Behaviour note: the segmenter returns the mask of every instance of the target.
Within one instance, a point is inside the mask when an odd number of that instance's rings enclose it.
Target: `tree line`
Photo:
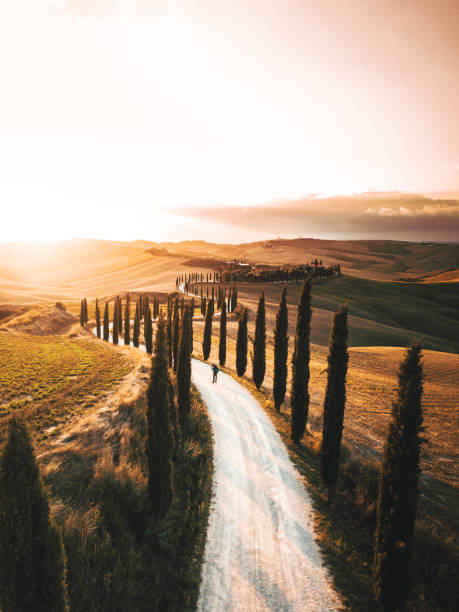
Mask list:
[[[377,511],[377,525],[374,538],[374,565],[373,570],[375,595],[386,611],[399,610],[403,605],[409,592],[410,576],[410,561],[412,556],[420,455],[420,448],[423,441],[422,384],[421,342],[414,339],[400,366],[397,399],[393,402],[390,429],[384,448],[379,483]],[[328,492],[328,502],[333,504],[339,473],[340,454],[346,399],[346,378],[348,366],[348,306],[344,303],[335,314],[330,336],[320,455],[320,473]],[[290,435],[293,442],[298,445],[307,431],[309,402],[311,305],[312,274],[304,282],[297,308],[296,327],[291,365],[292,373],[290,400]],[[285,400],[287,386],[288,354],[288,311],[286,298],[287,286],[283,286],[274,331],[274,361],[273,394],[275,409],[279,412]],[[259,297],[255,321],[252,360],[252,376],[257,389],[262,386],[266,369],[266,324],[264,291]],[[248,337],[248,309],[243,307],[239,317],[236,347],[236,371],[238,376],[244,376],[247,367]]]
[[[410,560],[412,553],[422,427],[422,381],[421,344],[414,340],[400,367],[398,396],[392,407],[392,417],[389,434],[385,443],[379,485],[374,552],[374,582],[375,594],[386,610],[395,610],[403,606],[409,587]],[[348,306],[344,303],[335,314],[330,336],[320,458],[320,473],[328,492],[328,502],[333,504],[339,473],[340,455],[346,399],[346,379],[348,364]],[[156,344],[156,354],[164,355],[158,361],[154,358],[156,377],[156,389],[160,389],[163,409],[168,401],[165,368],[170,368],[176,373],[179,413],[182,420],[189,409],[189,394],[193,340],[192,309],[177,298],[167,307],[167,318],[160,315]],[[311,273],[305,280],[298,300],[294,346],[291,364],[292,374],[290,397],[290,435],[293,442],[299,445],[307,430],[309,408],[310,348],[312,277]],[[283,286],[274,331],[274,359],[273,396],[275,409],[279,412],[286,396],[288,363],[288,327],[287,286]],[[252,360],[252,376],[257,389],[263,384],[266,370],[266,313],[264,291],[259,297],[255,321]],[[236,347],[236,372],[241,378],[246,372],[248,361],[248,309],[244,306],[239,314]],[[204,360],[210,358],[214,304],[220,295],[214,294],[216,299],[201,297],[201,311],[205,318],[202,351]],[[226,364],[227,314],[231,299],[221,300],[220,333],[218,352],[220,366]],[[157,452],[163,443],[156,437],[151,452]],[[155,410],[157,419],[165,410]],[[168,499],[167,484],[165,484],[164,499]],[[162,430],[157,424],[151,429],[157,432]],[[164,481],[169,482],[164,466]],[[163,461],[156,458],[151,465]],[[157,398],[159,391],[150,396]],[[127,322],[125,305],[125,327]]]
[[[66,579],[66,558],[60,529],[50,520],[48,496],[41,478],[28,428],[21,417],[13,416],[8,423],[8,436],[0,457],[0,607],[3,612],[68,612],[69,606]],[[175,381],[169,364],[170,346],[166,319],[163,313],[159,314],[146,399],[146,426],[145,447],[149,512],[154,522],[160,520],[168,513],[175,495],[173,484],[174,464],[177,446],[185,443],[191,407],[192,310],[190,305],[181,306],[176,301],[171,309],[180,320],[175,368]],[[124,306],[125,324],[129,313],[129,300]]]

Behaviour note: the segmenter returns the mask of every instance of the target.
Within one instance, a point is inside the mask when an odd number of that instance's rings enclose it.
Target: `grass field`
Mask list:
[[[424,348],[446,352],[459,353],[459,284],[453,283],[431,284],[418,284],[378,281],[348,276],[315,283],[313,287],[313,303],[312,342],[322,346],[328,346],[329,331],[333,314],[343,302],[349,302],[350,324],[349,345],[354,346],[406,346],[414,336],[424,337]],[[281,284],[243,283],[238,285],[239,300],[255,312],[260,291],[265,290],[268,328],[273,328],[281,290]],[[287,294],[288,304],[292,315],[297,305],[301,284],[291,283],[288,287]],[[294,335],[294,317],[290,316],[289,335]]]
[[[336,586],[343,595],[346,610],[366,612],[380,609],[373,599],[372,582],[372,557],[378,473],[382,446],[386,437],[392,402],[396,398],[398,368],[405,349],[393,347],[358,347],[350,349],[341,473],[336,502],[331,508],[326,502],[326,492],[320,477],[319,449],[326,375],[327,348],[314,344],[311,348],[310,410],[309,423],[312,434],[300,447],[291,443],[290,436],[290,417],[289,396],[279,415],[274,409],[272,399],[273,347],[270,341],[267,348],[267,372],[261,392],[257,392],[251,380],[250,356],[246,376],[241,381],[259,400],[270,416],[290,451],[292,458],[307,481],[307,486],[313,497],[317,515],[317,528],[321,545],[332,570]],[[459,524],[456,510],[459,505],[459,455],[457,448],[459,425],[459,355],[424,350],[423,357],[425,379],[423,402],[426,444],[422,446],[419,507],[416,528],[415,574],[415,593],[407,609],[429,612],[454,611],[455,564],[458,560],[457,535]],[[235,348],[236,320],[230,317],[228,322],[227,371],[235,375]],[[212,346],[209,363],[218,362],[218,320],[214,320]],[[194,323],[194,351],[198,356],[201,352],[203,322]],[[253,322],[249,322],[249,337],[253,338]]]
[[[0,442],[3,437],[6,417],[13,412],[20,411],[25,416],[36,438],[41,440],[46,438],[50,433],[49,429],[58,426],[71,416],[81,414],[91,408],[111,386],[118,382],[131,369],[131,363],[127,355],[91,338],[85,339],[70,339],[64,336],[36,336],[0,333]]]

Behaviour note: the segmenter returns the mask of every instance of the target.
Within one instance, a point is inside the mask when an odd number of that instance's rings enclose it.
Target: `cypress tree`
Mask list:
[[[220,327],[219,350],[219,365],[224,366],[226,362],[226,343],[227,329],[226,306],[225,302],[223,299],[221,308]]]
[[[0,461],[0,604],[3,612],[63,612],[68,610],[66,596],[64,552],[59,532],[50,524],[48,499],[40,477],[30,438],[24,423],[21,418],[11,417],[8,426],[8,436]]]
[[[153,350],[153,329],[151,315],[151,310],[149,305],[144,316],[144,334],[146,350],[147,354],[152,354]]]
[[[129,294],[127,294],[126,299],[124,318],[125,319],[124,324],[124,344],[126,345],[130,345],[130,299]]]
[[[104,341],[109,341],[109,315],[108,302],[106,302],[105,305],[104,313],[103,326],[103,337]]]
[[[265,303],[264,293],[263,291],[259,299],[256,320],[255,335],[253,345],[253,352],[252,369],[253,379],[257,389],[259,389],[264,379],[266,368],[266,326]]]
[[[180,330],[180,315],[178,307],[174,312],[173,327],[173,344],[172,348],[173,356],[173,371],[176,372],[177,370],[178,354],[178,350]]]
[[[190,330],[190,356],[193,352],[194,343],[193,324],[194,304],[194,299],[192,299],[190,310],[189,324]]]
[[[190,322],[191,314],[189,307],[186,307],[181,318],[180,335],[178,351],[177,378],[177,393],[180,416],[183,422],[184,416],[188,414],[190,410],[191,362]]]
[[[160,519],[167,513],[172,501],[172,440],[169,399],[169,388],[170,382],[168,368],[166,338],[164,317],[158,321],[155,348],[155,354],[152,358],[152,364],[149,385],[147,392],[147,432],[146,447],[148,482],[148,495],[151,511],[155,519]]]
[[[118,332],[119,336],[121,336],[123,332],[123,325],[122,306],[122,302],[120,296],[117,296],[116,301],[117,299],[118,305]]]
[[[173,344],[172,321],[172,313],[170,308],[168,308],[167,323],[167,340],[168,360],[168,364],[170,368],[172,368],[173,362]]]
[[[101,336],[101,327],[100,310],[98,302],[98,299],[96,298],[95,314],[96,322],[97,337],[100,338]]]
[[[139,318],[141,322],[143,318],[144,309],[143,296],[142,294],[141,294],[140,293],[138,301],[139,305]]]
[[[113,344],[118,345],[119,341],[119,326],[118,322],[120,315],[120,305],[118,300],[116,299],[114,303],[113,321],[112,330],[112,334]]]
[[[144,305],[143,303],[144,308],[143,313],[144,311],[144,318],[146,313],[149,306],[149,300],[148,296],[145,296],[144,301]]]
[[[281,295],[279,307],[276,317],[276,323],[274,335],[274,371],[273,390],[274,402],[276,410],[280,412],[280,407],[284,401],[286,392],[287,376],[288,340],[288,313],[286,297],[287,286],[284,285]]]
[[[237,305],[237,289],[234,285],[233,288],[231,298],[231,311],[234,311]]]
[[[238,376],[242,377],[246,371],[247,363],[247,327],[248,313],[247,308],[244,308],[240,316],[238,326],[236,349],[236,369]]]
[[[80,302],[80,326],[82,326],[83,327],[85,322],[84,319],[84,303],[83,298]]]
[[[133,343],[134,347],[138,347],[139,346],[140,324],[140,309],[139,300],[136,304],[135,315],[134,319],[133,332]]]
[[[291,438],[295,443],[299,443],[304,434],[308,415],[309,401],[309,393],[308,388],[310,373],[309,369],[310,351],[310,325],[312,313],[311,302],[311,277],[309,274],[304,282],[303,289],[299,299],[297,314],[296,330],[294,352],[292,362],[292,377],[291,400],[292,415],[291,416]]]
[[[202,347],[204,360],[206,361],[209,357],[211,349],[212,324],[213,312],[213,300],[210,300],[207,305],[207,309],[204,328]]]
[[[88,309],[87,300],[88,299],[84,298],[84,322],[87,323],[89,319],[88,313]]]
[[[421,401],[423,389],[422,383],[423,377],[421,358],[421,342],[413,341],[400,368],[398,376],[398,396],[392,407],[392,418],[383,454],[377,511],[377,524],[375,536],[374,573],[374,585],[376,598],[380,600],[385,611],[398,610],[402,608],[409,592],[410,578],[410,565],[413,546],[414,526],[417,502],[420,447],[423,441],[420,435],[423,430],[423,415]]]
[[[347,340],[348,334],[347,316],[348,312],[347,306],[343,305],[334,316],[333,329],[330,337],[327,376],[327,384],[324,405],[322,441],[321,448],[321,475],[328,488],[328,501],[332,502],[336,486],[338,474],[346,395],[345,382],[348,364]]]

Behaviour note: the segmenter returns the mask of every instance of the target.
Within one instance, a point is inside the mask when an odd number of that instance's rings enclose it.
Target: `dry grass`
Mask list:
[[[380,606],[374,599],[372,585],[373,549],[379,466],[380,460],[373,454],[356,454],[354,446],[344,443],[342,447],[340,473],[335,503],[331,506],[327,502],[327,493],[320,476],[320,431],[311,431],[302,444],[296,445],[290,440],[290,415],[287,409],[279,413],[274,409],[271,393],[263,388],[259,392],[252,381],[245,377],[241,379],[236,376],[234,370],[225,368],[227,372],[248,388],[268,414],[287,447],[292,460],[305,478],[304,482],[311,495],[316,512],[315,523],[319,544],[332,573],[336,589],[341,593],[346,610],[354,612],[379,612]],[[412,592],[405,610],[416,610],[420,612],[454,612],[459,602],[455,586],[459,561],[457,538],[458,527],[455,512],[457,496],[457,490],[434,479],[427,481],[423,479],[421,483],[421,495],[417,516],[412,578]],[[443,498],[436,504],[431,504],[432,498],[440,490]],[[431,490],[431,483],[436,483],[436,491]]]
[[[206,411],[198,395],[193,391],[191,415],[174,456],[174,500],[168,515],[157,524],[152,522],[147,501],[145,447],[145,395],[147,380],[143,367],[149,359],[143,355],[133,383],[134,392],[128,403],[119,401],[111,407],[108,418],[88,418],[51,450],[41,456],[42,471],[51,493],[53,518],[62,526],[67,557],[67,577],[72,612],[152,611],[159,612],[166,610],[185,612],[195,609],[199,589],[201,564],[203,556],[212,482],[212,437]]]
[[[33,336],[0,332],[0,440],[4,437],[6,417],[14,411],[21,411],[27,420],[36,441],[44,442],[50,437],[55,437],[72,417],[79,417],[88,412],[132,369],[132,360],[127,351],[115,350],[111,347],[90,337],[73,339],[63,336]]]

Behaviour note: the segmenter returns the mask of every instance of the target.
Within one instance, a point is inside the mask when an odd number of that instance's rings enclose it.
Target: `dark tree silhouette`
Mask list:
[[[106,301],[104,310],[103,329],[103,337],[104,341],[109,341],[109,310],[108,301],[107,303]]]
[[[118,322],[121,315],[120,309],[121,307],[117,298],[114,303],[112,334],[113,344],[118,345],[119,341],[119,326]]]
[[[280,407],[284,401],[286,392],[287,376],[288,340],[288,312],[286,298],[287,285],[285,285],[282,290],[279,307],[276,317],[276,322],[274,336],[274,368],[273,391],[274,402],[276,410],[280,412]]]
[[[400,368],[398,379],[398,396],[392,407],[392,418],[383,454],[377,511],[377,525],[375,534],[374,579],[375,594],[386,611],[401,610],[403,607],[410,588],[410,576],[416,509],[417,504],[419,463],[423,428],[423,415],[421,401],[423,389],[423,375],[421,359],[421,342],[413,341]]]
[[[238,325],[236,349],[236,367],[237,375],[241,377],[244,375],[247,365],[247,352],[248,344],[247,329],[248,313],[247,308],[244,307],[239,319]]]
[[[323,424],[321,451],[321,475],[328,488],[328,498],[329,504],[333,501],[338,475],[346,395],[345,383],[348,364],[347,342],[348,332],[347,317],[348,311],[347,306],[343,305],[334,316],[333,328],[330,336],[327,375],[327,384],[324,403]]]
[[[68,611],[65,580],[65,558],[60,534],[55,527],[50,524],[48,499],[40,477],[30,438],[25,424],[21,418],[11,417],[8,426],[8,436],[0,461],[0,604],[3,612],[33,611],[38,612],[61,612]]]
[[[256,317],[255,334],[253,345],[253,356],[252,365],[253,379],[257,389],[259,389],[264,379],[266,368],[266,325],[265,302],[264,293],[263,291],[259,299]]]
[[[303,289],[299,299],[297,315],[295,342],[294,352],[292,362],[292,378],[291,401],[292,414],[291,417],[291,438],[295,443],[299,443],[304,434],[307,421],[309,404],[309,393],[308,389],[310,373],[309,369],[310,351],[310,325],[312,313],[311,302],[311,288],[312,280],[309,275],[304,282]]]
[[[147,392],[147,431],[146,448],[148,479],[148,495],[151,511],[155,519],[160,519],[167,513],[172,501],[172,463],[171,459],[173,449],[170,414],[169,393],[170,382],[168,368],[165,326],[164,317],[158,321],[155,348],[155,353],[152,359],[152,363],[149,386]]]
[[[224,366],[226,362],[226,346],[227,328],[226,305],[225,300],[222,300],[221,307],[220,327],[219,350],[219,365]]]
[[[127,293],[126,300],[124,318],[124,344],[126,345],[130,345],[130,297]]]
[[[212,299],[208,301],[205,321],[202,346],[204,360],[208,359],[210,354],[211,348],[212,329],[213,309],[214,303]]]
[[[137,347],[139,346],[140,324],[140,309],[139,300],[136,304],[135,315],[134,319],[133,332],[133,344],[136,348]]]
[[[101,323],[100,310],[98,302],[98,300],[96,297],[95,314],[96,323],[97,337],[101,339]]]
[[[118,303],[118,335],[121,336],[123,332],[123,322],[122,309],[122,305],[121,298],[117,295],[116,300]]]
[[[146,350],[147,354],[151,354],[153,350],[153,330],[151,314],[151,310],[149,306],[148,306],[145,312],[144,317],[144,334]]]
[[[172,311],[170,307],[170,302],[168,302],[167,326],[167,337],[168,359],[168,364],[170,368],[172,368],[173,362],[173,339],[172,316]]]
[[[177,378],[177,394],[180,417],[182,422],[190,410],[191,364],[191,351],[190,324],[191,312],[189,307],[185,307],[181,318],[180,335],[178,353]]]
[[[175,311],[173,321],[173,326],[172,330],[173,334],[173,345],[172,349],[173,355],[173,371],[176,372],[178,363],[178,351],[180,332],[180,311],[178,307]]]

